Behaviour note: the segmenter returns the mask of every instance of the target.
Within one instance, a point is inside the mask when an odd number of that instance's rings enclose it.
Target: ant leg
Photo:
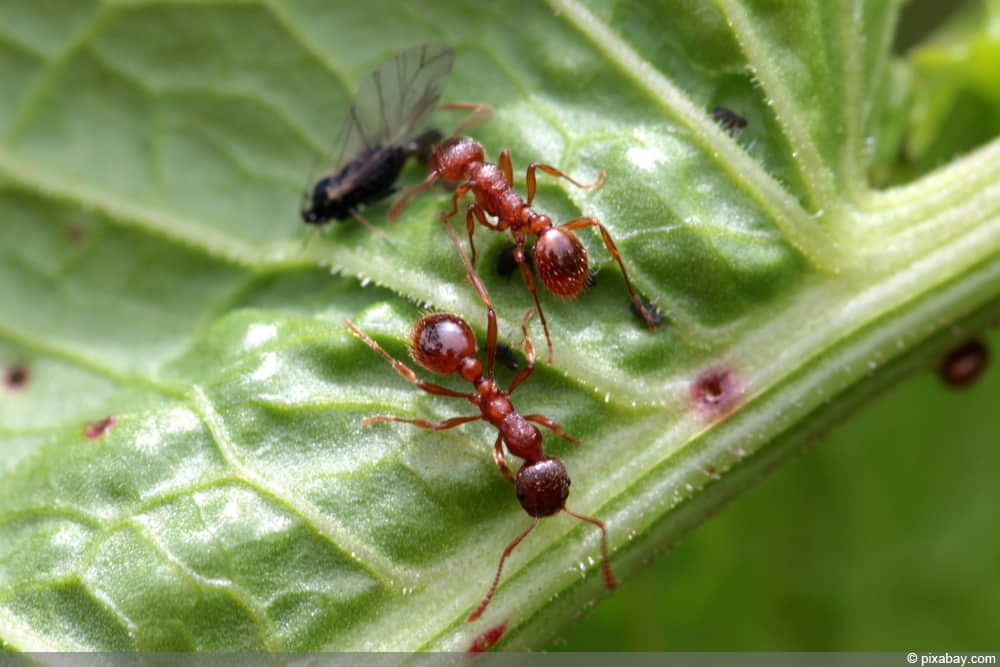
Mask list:
[[[449,237],[466,269],[468,278],[476,290],[487,309],[488,324],[487,329],[487,373],[486,377],[492,379],[494,375],[498,330],[496,314],[490,297],[486,289],[474,267],[461,248],[460,243],[454,230],[449,224],[443,223]]]
[[[420,192],[430,187],[433,183],[437,181],[440,175],[437,171],[432,170],[422,182],[406,190],[400,198],[394,203],[389,212],[389,220],[394,221],[399,217],[411,198]]]
[[[459,200],[467,194],[472,188],[471,182],[467,182],[457,187],[453,194],[453,206],[451,210],[443,213],[440,218],[442,222],[446,222],[448,218],[452,217],[457,213]]]
[[[578,446],[581,444],[581,441],[569,435],[555,422],[546,416],[539,414],[531,414],[529,415],[523,415],[525,419],[539,424],[547,428],[560,437]]]
[[[498,166],[501,168],[508,186],[513,186],[513,169],[509,149],[504,149],[500,155],[498,162]]]
[[[476,263],[476,252],[473,237],[474,226],[476,221],[481,225],[494,231],[504,231],[505,228],[499,223],[495,224],[489,222],[484,211],[477,202],[473,202],[467,207],[466,224],[467,232],[469,240],[471,257],[471,263],[474,267]]]
[[[597,218],[579,218],[563,224],[559,227],[570,231],[588,227],[598,227],[603,238],[604,243],[608,251],[620,267],[629,296],[635,310],[643,320],[651,332],[657,328],[658,321],[650,312],[646,305],[638,295],[632,286],[618,249],[605,226]]]
[[[489,104],[483,103],[457,102],[452,102],[441,105],[440,109],[445,110],[470,110],[472,113],[456,127],[451,136],[457,136],[466,128],[471,125],[482,121],[492,116],[494,110]]]
[[[406,365],[388,354],[385,350],[353,324],[350,320],[346,318],[345,323],[352,334],[371,348],[391,364],[398,374],[425,392],[436,395],[470,399],[470,394],[459,392],[422,380]]]
[[[593,189],[598,187],[602,184],[606,174],[603,170],[599,173],[596,181],[590,184],[584,184],[579,182],[556,168],[546,164],[536,163],[532,163],[527,167],[526,178],[526,184],[528,197],[527,202],[529,206],[532,204],[535,194],[536,188],[536,181],[535,170],[540,169],[544,172],[552,176],[565,179],[577,187],[587,189]]]
[[[492,598],[497,588],[504,563],[512,552],[520,543],[538,524],[539,518],[533,516],[531,525],[508,545],[504,551],[501,558],[492,584],[488,592],[479,605],[467,619],[467,622],[472,622],[481,617]]]
[[[548,363],[551,365],[553,361],[553,351],[551,339],[546,319],[539,300],[535,284],[530,270],[525,262],[523,246],[523,242],[516,244],[514,252],[515,260],[518,264],[520,268],[523,280],[531,293],[535,303],[535,309],[538,313],[546,339],[548,356]]]
[[[474,232],[475,224],[474,213],[477,217],[483,214],[478,208],[476,203],[470,203],[467,209],[466,220],[466,228],[470,251],[470,263],[474,268],[476,261],[476,250],[474,244]]]
[[[605,525],[603,522],[597,519],[577,514],[563,507],[562,511],[577,519],[594,525],[600,529],[602,534],[601,538],[602,562],[603,573],[606,586],[610,591],[616,589],[616,581],[610,566],[608,554],[607,533]]]
[[[454,428],[462,424],[483,419],[482,415],[458,417],[448,419],[436,424],[422,419],[411,419],[394,416],[384,415],[374,415],[363,418],[363,424],[367,425],[380,422],[396,422],[407,423],[421,428],[439,431]]]
[[[493,457],[495,462],[503,476],[511,482],[515,482],[515,476],[506,464],[502,444],[502,435],[498,435],[493,448]]]
[[[509,227],[504,225],[502,221],[496,223],[492,223],[487,219],[485,211],[482,208],[477,202],[470,203],[470,208],[474,213],[479,224],[491,230],[500,232],[504,231]]]
[[[466,227],[470,250],[470,264],[475,267],[477,254],[474,244],[474,230],[477,218],[479,223],[490,228],[494,228],[494,226],[489,224],[485,217],[485,214],[476,202],[468,204],[466,218]]]
[[[534,347],[528,333],[527,327],[529,319],[534,313],[534,309],[529,309],[525,314],[522,321],[521,327],[523,335],[523,349],[526,359],[526,367],[516,375],[507,391],[508,394],[512,394],[519,385],[530,377],[534,369],[535,361]]]

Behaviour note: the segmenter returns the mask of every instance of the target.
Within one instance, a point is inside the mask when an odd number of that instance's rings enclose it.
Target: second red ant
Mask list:
[[[466,223],[472,266],[477,258],[472,234],[476,223],[495,231],[510,230],[515,243],[514,259],[533,298],[545,334],[550,364],[552,360],[552,343],[548,327],[526,259],[524,245],[528,234],[538,236],[533,248],[533,261],[540,280],[552,294],[569,299],[578,296],[586,287],[590,273],[587,252],[573,231],[587,227],[597,227],[610,254],[619,266],[634,309],[652,331],[659,322],[635,291],[611,235],[601,221],[592,217],[581,217],[557,226],[547,215],[533,211],[532,206],[536,191],[536,170],[566,180],[579,188],[596,188],[604,181],[604,171],[593,184],[582,184],[549,164],[531,163],[526,170],[527,202],[513,190],[513,170],[509,150],[502,151],[497,165],[486,161],[484,148],[476,140],[466,137],[452,137],[434,147],[428,162],[431,171],[424,181],[408,190],[392,207],[389,219],[395,219],[414,195],[441,179],[458,185],[453,194],[453,208],[441,216],[443,223],[458,212],[459,201],[471,191],[476,199],[467,206]],[[489,222],[487,215],[494,216],[496,223]]]
[[[542,446],[542,435],[535,423],[543,426],[557,435],[578,445],[579,441],[571,437],[554,421],[541,414],[521,415],[512,404],[509,396],[533,373],[535,357],[527,326],[534,309],[526,311],[521,325],[526,366],[514,378],[507,390],[501,389],[493,377],[497,348],[497,320],[491,300],[480,278],[461,248],[453,230],[446,225],[450,237],[467,270],[469,278],[487,309],[487,372],[476,355],[476,339],[469,325],[459,316],[447,313],[432,313],[418,320],[412,330],[410,347],[411,355],[418,364],[431,372],[442,375],[457,374],[475,386],[475,392],[464,393],[422,380],[404,363],[396,359],[347,319],[346,324],[350,332],[390,363],[398,374],[424,392],[436,395],[466,399],[480,410],[478,415],[454,417],[435,424],[426,420],[376,414],[363,420],[365,424],[380,422],[404,422],[422,428],[440,431],[478,420],[485,420],[497,429],[498,433],[493,449],[493,458],[502,475],[515,484],[517,497],[523,508],[533,518],[530,526],[513,540],[504,550],[488,593],[468,618],[471,623],[482,615],[496,591],[506,559],[537,525],[540,518],[561,512],[600,528],[604,578],[608,589],[615,588],[615,580],[609,564],[606,527],[600,520],[571,512],[564,506],[569,494],[570,480],[561,459],[545,455]],[[526,461],[515,475],[506,464],[504,446],[509,453]]]

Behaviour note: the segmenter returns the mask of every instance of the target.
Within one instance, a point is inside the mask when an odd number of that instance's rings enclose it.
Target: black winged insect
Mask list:
[[[424,44],[401,52],[375,69],[359,88],[340,135],[334,168],[324,174],[304,193],[301,217],[306,224],[320,226],[332,220],[343,221],[351,217],[370,229],[375,230],[358,212],[359,206],[377,202],[389,196],[396,190],[395,183],[407,160],[414,156],[426,161],[432,148],[443,136],[436,130],[427,130],[417,136],[416,131],[437,106],[444,83],[452,68],[455,53],[443,44]]]
[[[719,123],[722,128],[729,132],[732,137],[736,138],[747,125],[747,119],[725,106],[715,106],[709,114]]]

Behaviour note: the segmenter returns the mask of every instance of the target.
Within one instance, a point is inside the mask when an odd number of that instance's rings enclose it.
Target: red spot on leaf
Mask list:
[[[6,388],[13,391],[21,390],[27,385],[30,379],[30,372],[27,366],[20,364],[12,364],[5,369],[3,377],[3,383]]]
[[[696,380],[690,389],[690,397],[696,407],[717,417],[723,416],[733,409],[742,395],[743,389],[732,371],[728,369],[715,368],[704,371]]]
[[[95,439],[103,436],[113,427],[116,421],[113,416],[108,416],[103,419],[90,421],[85,425],[83,432],[88,439]]]
[[[490,628],[477,635],[467,648],[466,653],[479,653],[487,651],[493,647],[506,632],[508,625],[507,620],[500,624]]]

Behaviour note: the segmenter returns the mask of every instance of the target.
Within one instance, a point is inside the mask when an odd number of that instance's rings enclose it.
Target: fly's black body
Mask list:
[[[401,147],[390,146],[357,156],[336,173],[323,177],[314,188],[309,207],[301,210],[302,220],[308,224],[322,225],[332,220],[344,221],[351,216],[360,205],[373,203],[388,197],[395,189],[394,184],[406,161],[406,155]]]
[[[722,128],[729,132],[732,137],[736,138],[740,133],[748,124],[745,118],[729,108],[722,106],[717,106],[712,109],[710,114],[719,124]]]
[[[354,216],[359,206],[374,203],[386,198],[396,191],[395,183],[408,158],[415,157],[425,162],[432,146],[443,137],[437,130],[428,130],[408,144],[402,145],[379,146],[354,157],[338,171],[321,178],[314,187],[308,207],[301,210],[302,220],[308,224],[321,225],[331,220],[342,221]]]
[[[396,190],[395,183],[407,160],[413,156],[426,162],[433,147],[443,137],[437,130],[428,130],[415,137],[415,133],[437,105],[444,82],[451,70],[454,54],[448,47],[438,44],[425,44],[399,53],[372,72],[360,87],[348,114],[339,143],[339,160],[329,160],[337,166],[315,180],[305,194],[300,214],[304,223],[320,226],[332,220],[342,221],[352,217],[367,225],[358,212],[359,207],[377,202],[389,196]]]

